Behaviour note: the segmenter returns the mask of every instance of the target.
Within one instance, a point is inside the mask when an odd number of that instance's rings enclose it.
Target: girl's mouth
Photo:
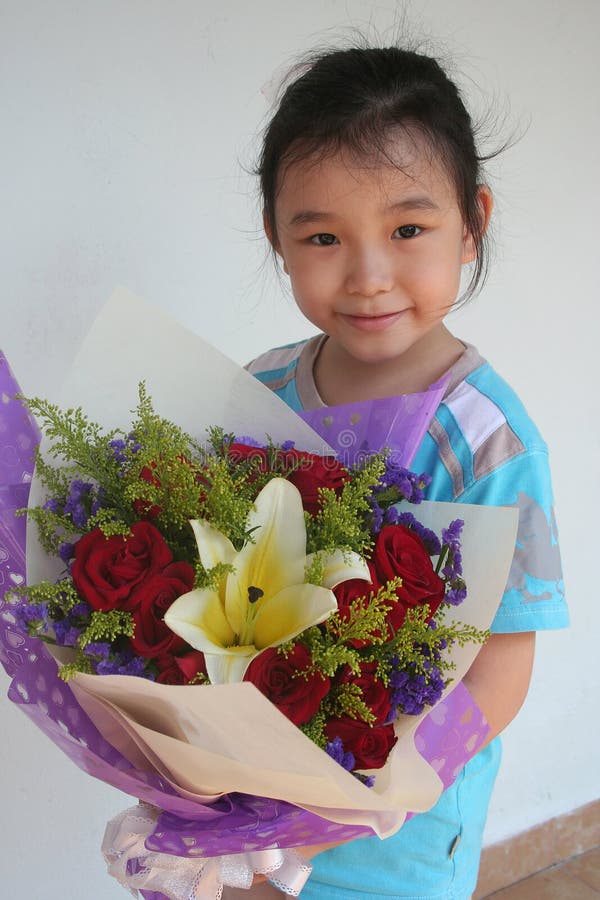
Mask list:
[[[396,322],[403,314],[404,310],[383,315],[365,316],[342,314],[342,318],[350,325],[358,330],[370,332],[382,331],[386,329]]]

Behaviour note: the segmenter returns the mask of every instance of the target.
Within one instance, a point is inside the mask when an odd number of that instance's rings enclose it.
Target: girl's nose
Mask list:
[[[350,260],[346,277],[346,291],[350,294],[371,298],[383,293],[389,292],[393,286],[393,273],[390,261],[384,253],[366,250],[364,251],[355,251]]]

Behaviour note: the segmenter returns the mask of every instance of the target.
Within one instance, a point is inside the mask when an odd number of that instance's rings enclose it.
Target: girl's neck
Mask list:
[[[464,345],[441,324],[398,357],[378,362],[364,362],[353,357],[338,343],[330,337],[325,340],[314,365],[313,374],[317,390],[324,403],[331,406],[424,391],[444,374],[460,357],[465,349]]]

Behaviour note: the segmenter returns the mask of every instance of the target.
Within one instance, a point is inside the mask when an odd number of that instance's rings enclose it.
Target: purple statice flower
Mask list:
[[[295,447],[295,442],[291,440],[285,440],[281,445],[281,450],[285,452],[287,452],[294,449]]]
[[[420,715],[426,707],[434,705],[441,696],[445,683],[438,670],[433,665],[427,675],[419,674],[407,676],[402,685],[394,688],[392,695],[392,706],[395,715],[399,711],[408,715]]]
[[[460,538],[464,524],[464,520],[456,519],[451,522],[447,529],[442,529],[442,536],[444,543],[449,545],[454,550],[460,549]]]
[[[28,634],[33,630],[37,634],[48,634],[50,629],[51,624],[48,613],[48,603],[31,604],[24,600],[15,605],[13,610],[17,623],[21,630]]]
[[[79,479],[74,479],[70,486],[69,494],[64,505],[64,513],[69,515],[76,529],[83,531],[87,526],[89,518],[97,513],[99,509],[106,505],[106,495],[102,488],[97,489],[92,483],[83,481]]]
[[[361,773],[357,772],[351,773],[362,783],[368,788],[372,788],[375,783],[375,775],[365,775]]]
[[[111,644],[108,642],[90,642],[82,649],[85,655],[96,658],[99,660],[107,660],[109,655],[111,652]]]
[[[370,500],[371,507],[376,505],[386,509],[403,500],[417,504],[422,501],[425,488],[431,483],[431,478],[424,474],[416,474],[395,462],[392,454],[385,461],[385,470],[378,484],[373,490]]]
[[[376,535],[380,532],[384,524],[384,511],[375,501],[371,505],[371,511],[372,515],[371,526],[372,530]]]
[[[139,677],[144,677],[150,680],[155,680],[155,676],[148,671],[145,659],[128,655],[113,653],[107,659],[103,659],[98,662],[96,666],[96,673],[103,675],[129,675]]]
[[[75,647],[84,629],[73,625],[67,616],[64,619],[53,621],[53,628],[56,641],[59,646]]]
[[[443,575],[449,580],[462,575],[462,559],[460,538],[464,524],[463,520],[457,519],[450,523],[447,529],[442,529],[442,543],[448,547],[448,560],[442,571]]]
[[[463,602],[467,595],[467,591],[465,587],[460,587],[456,588],[450,588],[447,592],[443,601],[453,606],[458,606]]]
[[[130,451],[134,454],[138,453],[142,449],[142,444],[138,441],[135,433],[131,432],[127,437],[127,441],[129,442],[130,446]]]
[[[333,741],[326,743],[325,752],[347,771],[352,771],[355,766],[355,758],[353,754],[344,750],[343,743],[340,737],[336,736]]]
[[[86,601],[82,600],[70,609],[69,616],[74,619],[85,619],[87,623],[87,621],[91,615],[92,611],[92,608]]]
[[[397,518],[397,524],[402,525],[413,530],[422,541],[430,555],[438,555],[441,551],[441,544],[436,534],[430,529],[421,524],[414,516],[413,514],[407,511],[399,514]]]
[[[127,464],[128,454],[140,452],[141,446],[133,432],[128,435],[126,439],[116,438],[108,442],[108,455],[114,459],[119,466],[123,467]]]
[[[426,668],[427,674],[419,674],[394,668],[390,676],[390,684],[392,688],[391,702],[392,708],[388,721],[392,721],[399,712],[409,715],[420,715],[427,706],[433,706],[440,698],[445,686],[445,682],[439,670],[435,665],[428,661]],[[398,665],[398,660],[395,656],[392,664]]]
[[[63,510],[63,505],[58,499],[54,498],[49,498],[43,505],[43,509],[52,513],[58,514],[62,514]]]
[[[85,529],[89,516],[89,507],[91,503],[91,496],[94,488],[93,484],[76,479],[71,482],[69,495],[66,500],[64,507],[64,513],[70,516],[76,528],[81,530]]]
[[[403,466],[397,465],[392,454],[386,461],[386,469],[381,481],[386,488],[395,488],[401,498],[406,499],[408,502],[418,504],[423,500],[425,490],[431,482],[431,477],[423,473],[419,474],[413,472]]]
[[[64,646],[76,646],[79,638],[89,623],[90,617],[92,610],[88,603],[84,601],[80,601],[61,619],[56,619],[53,623],[53,628],[56,638],[58,644]]]
[[[251,436],[243,435],[241,436],[236,436],[234,439],[234,443],[241,444],[248,446],[264,449],[264,445],[262,445]]]
[[[125,440],[121,439],[114,439],[108,442],[109,452],[109,456],[112,456],[119,466],[123,466],[126,462],[127,458],[125,452],[127,444]]]
[[[388,508],[385,512],[383,519],[383,525],[392,525],[397,524],[399,515],[398,510],[393,506]]]
[[[103,675],[129,675],[143,677],[154,680],[155,676],[148,671],[147,662],[144,658],[133,655],[130,650],[115,650],[110,642],[102,641],[88,643],[83,651],[91,660],[96,674]]]
[[[460,539],[464,522],[458,519],[450,523],[448,528],[442,530],[442,540],[446,554],[440,573],[446,583],[445,603],[455,606],[460,605],[467,595],[466,586],[461,576],[463,572],[462,563],[462,555]]]
[[[71,560],[74,556],[74,544],[69,542],[62,542],[59,546],[58,550],[58,554],[61,559],[67,566]]]

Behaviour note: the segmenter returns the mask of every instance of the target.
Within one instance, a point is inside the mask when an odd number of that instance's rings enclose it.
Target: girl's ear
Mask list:
[[[486,233],[490,220],[493,208],[493,196],[490,188],[486,185],[478,185],[477,200],[481,224],[481,233],[482,237]],[[465,263],[473,262],[476,258],[477,254],[477,248],[472,233],[466,232],[464,241],[462,262]]]
[[[280,258],[285,273],[289,274],[284,257],[281,252],[279,241],[274,239],[272,226],[270,219],[267,214],[266,210],[263,210],[263,225],[267,238],[273,249]]]

